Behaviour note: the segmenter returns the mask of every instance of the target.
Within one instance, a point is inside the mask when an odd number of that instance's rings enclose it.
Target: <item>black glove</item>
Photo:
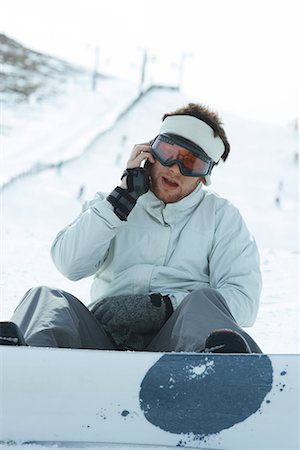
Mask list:
[[[129,214],[135,205],[138,199],[142,194],[146,193],[149,189],[150,184],[149,179],[147,172],[144,168],[138,168],[126,169],[123,174],[121,180],[125,176],[127,176],[127,182],[128,188],[124,189],[118,186],[111,192],[107,198],[108,202],[110,202],[114,208],[115,213],[122,221],[126,221]]]
[[[141,349],[144,341],[143,335],[158,332],[163,325],[173,312],[173,308],[169,297],[158,294],[130,295],[109,297],[102,300],[92,308],[91,312],[95,315],[107,333],[109,333],[117,345],[121,345],[133,349]]]

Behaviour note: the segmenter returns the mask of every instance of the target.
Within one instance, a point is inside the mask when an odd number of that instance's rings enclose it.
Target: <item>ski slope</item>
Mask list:
[[[24,294],[30,287],[43,284],[59,287],[72,293],[85,303],[89,303],[89,290],[91,279],[71,282],[58,273],[51,261],[49,253],[51,243],[58,231],[72,221],[80,212],[83,202],[93,197],[96,191],[110,192],[118,182],[132,147],[136,143],[151,139],[157,132],[163,113],[187,102],[202,99],[188,99],[180,93],[170,89],[152,89],[113,127],[89,145],[85,141],[78,150],[78,132],[74,133],[74,141],[68,140],[68,158],[74,149],[74,155],[89,147],[81,156],[66,165],[15,181],[2,191],[2,263],[1,320],[9,319],[14,309]],[[264,284],[260,309],[256,324],[247,331],[258,343],[265,353],[282,354],[299,353],[299,288],[298,281],[299,265],[298,222],[298,165],[294,157],[298,143],[292,129],[247,121],[221,111],[223,119],[232,148],[228,161],[214,169],[211,188],[238,206],[258,243]],[[34,152],[28,152],[28,165],[32,166],[46,155],[51,155],[51,146],[56,149],[59,136],[72,135],[71,130],[80,130],[80,122],[66,103],[59,109],[63,124],[51,133],[39,136],[39,149],[23,134],[23,140],[11,138],[11,148],[18,164],[19,153],[23,155],[30,142]],[[77,101],[78,110],[84,109],[86,118],[90,118],[91,129],[85,128],[85,136],[102,132],[113,105],[103,96],[103,109],[96,111],[94,107],[88,108],[89,102],[81,95],[75,98],[73,93],[72,102]],[[48,129],[56,116],[48,113],[40,129]],[[58,150],[52,161],[60,161],[62,154]],[[28,127],[32,126],[33,117],[28,112]],[[131,449],[135,446],[117,446],[123,450]],[[45,449],[45,446],[33,445],[35,450]],[[128,95],[128,87],[124,86],[124,94]],[[18,446],[8,446],[13,450],[17,450]],[[119,97],[122,98],[122,91],[119,87]],[[23,119],[26,129],[26,112]],[[107,445],[100,448],[115,448]]]
[[[2,143],[3,147],[2,160],[3,168],[1,185],[6,185],[21,174],[37,171],[40,167],[72,159],[81,154],[83,150],[99,133],[104,132],[113,124],[115,119],[138,94],[137,84],[122,80],[110,78],[104,78],[98,81],[97,91],[92,92],[90,78],[84,73],[83,76],[68,80],[62,94],[50,97],[39,104],[35,98],[35,94],[31,95],[30,105],[26,102],[18,104],[2,104],[3,112]]]

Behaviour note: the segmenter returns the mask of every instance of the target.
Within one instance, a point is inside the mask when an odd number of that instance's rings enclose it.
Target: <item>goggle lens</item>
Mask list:
[[[211,171],[213,164],[212,160],[207,155],[203,155],[203,159],[184,147],[176,143],[171,139],[162,136],[158,136],[151,145],[154,154],[162,165],[166,166],[170,166],[174,164],[178,164],[181,173],[186,176],[195,176],[195,177],[208,175]]]

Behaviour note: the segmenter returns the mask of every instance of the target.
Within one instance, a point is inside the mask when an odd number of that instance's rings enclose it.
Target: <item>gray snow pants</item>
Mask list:
[[[15,311],[11,320],[19,326],[24,335],[26,342],[31,346],[119,350],[89,309],[74,296],[62,290],[41,286],[29,290],[25,295]],[[156,335],[148,335],[146,340],[145,351],[188,352],[198,352],[204,349],[204,343],[209,334],[216,329],[225,328],[237,331],[244,336],[253,353],[261,353],[260,349],[251,337],[237,325],[222,295],[216,290],[209,288],[205,288],[193,292],[187,296]]]

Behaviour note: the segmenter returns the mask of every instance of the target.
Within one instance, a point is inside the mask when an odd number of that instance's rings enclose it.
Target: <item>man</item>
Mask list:
[[[131,154],[120,184],[108,196],[100,193],[87,205],[77,219],[58,234],[52,246],[52,257],[56,266],[65,276],[74,281],[94,275],[89,309],[69,293],[46,287],[33,288],[27,293],[13,315],[12,321],[19,326],[28,345],[127,350],[172,351],[260,352],[259,347],[241,327],[253,325],[257,314],[261,285],[261,278],[257,247],[237,209],[226,200],[203,188],[211,182],[212,169],[221,159],[226,160],[230,147],[219,116],[205,107],[192,103],[169,114],[165,114],[158,135],[151,141],[136,145]]]

